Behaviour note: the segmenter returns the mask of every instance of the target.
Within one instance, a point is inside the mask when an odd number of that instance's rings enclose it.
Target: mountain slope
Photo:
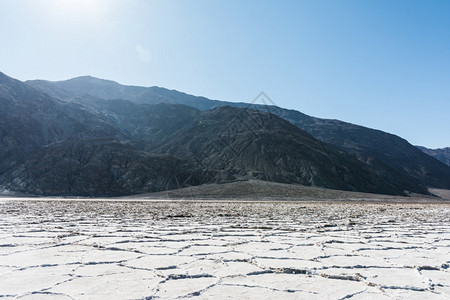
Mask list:
[[[156,155],[140,151],[125,143],[106,139],[89,140],[70,140],[40,148],[27,160],[4,174],[3,189],[13,191],[38,195],[112,196],[117,196],[162,191],[202,184],[209,179],[207,172],[195,168],[192,162],[167,155]]]
[[[138,104],[125,100],[94,100],[90,99],[90,105],[97,111],[102,114],[116,126],[126,133],[129,139],[133,141],[136,145],[145,146],[152,145],[160,141],[169,135],[192,123],[200,114],[200,111],[192,107],[179,104],[169,104],[163,103],[151,105],[147,104]]]
[[[38,148],[53,143],[75,138],[81,139],[105,137],[112,137],[123,138],[123,134],[109,122],[100,115],[91,112],[81,106],[71,103],[61,102],[50,97],[46,94],[19,81],[0,73],[0,174],[26,158]]]
[[[437,160],[425,154],[405,140],[395,135],[380,131],[336,120],[319,119],[295,113],[290,114],[283,117],[293,124],[303,129],[320,140],[337,146],[350,152],[363,159],[374,158],[402,174],[410,177],[424,185],[439,188],[450,188],[450,168]]]
[[[156,155],[139,150],[134,145],[139,141],[143,141],[148,146],[153,141],[159,140],[189,123],[199,114],[199,110],[181,105],[142,105],[120,100],[103,103],[98,99],[90,106],[84,106],[74,102],[64,102],[51,97],[40,90],[0,73],[0,185],[2,189],[26,193],[46,195],[113,196],[158,191],[201,184],[210,179],[206,171],[195,169],[192,162],[167,155]]]
[[[443,148],[439,149],[429,149],[425,147],[417,146],[415,146],[425,153],[435,158],[445,164],[449,166],[450,166],[450,147]]]
[[[227,107],[220,107],[205,112],[189,127],[177,132],[162,142],[158,147],[150,148],[151,152],[162,153],[196,161],[199,168],[206,168],[215,173],[217,182],[251,178],[269,181],[292,183],[338,189],[390,194],[404,194],[404,190],[426,193],[424,188],[405,178],[398,179],[397,174],[386,169],[372,170],[362,163],[333,147],[323,143],[286,121],[272,114],[252,110]]]

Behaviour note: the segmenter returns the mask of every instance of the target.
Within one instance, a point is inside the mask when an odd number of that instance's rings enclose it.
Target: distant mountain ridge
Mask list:
[[[443,148],[437,149],[430,149],[425,147],[419,146],[416,147],[418,148],[425,153],[433,157],[447,165],[450,166],[450,147]]]
[[[0,158],[0,189],[42,195],[112,196],[145,193],[205,184],[253,179],[355,191],[401,195],[411,192],[428,194],[426,187],[450,187],[450,167],[425,154],[402,139],[390,134],[335,120],[325,120],[311,117],[296,111],[272,106],[218,101],[157,87],[124,86],[114,82],[86,76],[60,82],[37,80],[24,83],[0,73]]]
[[[91,76],[83,76],[63,81],[53,82],[42,80],[34,80],[28,81],[25,83],[40,89],[54,98],[67,99],[76,95],[80,96],[87,95],[100,99],[129,99],[147,90],[147,88],[135,86],[124,86],[110,80],[99,79]]]

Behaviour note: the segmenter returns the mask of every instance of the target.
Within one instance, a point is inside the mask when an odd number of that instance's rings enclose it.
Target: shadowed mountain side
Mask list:
[[[416,147],[418,148],[425,153],[433,157],[447,165],[450,166],[450,147],[443,148],[439,149],[429,149],[424,147],[418,146]]]
[[[67,141],[55,144],[42,148],[23,164],[6,174],[3,189],[39,195],[113,196],[160,191],[179,188],[214,181],[207,171],[196,169],[191,162],[168,155],[155,155],[136,150],[129,145],[119,142],[100,139],[100,140]]]
[[[166,155],[153,155],[139,151],[127,143],[147,145],[159,140],[193,121],[200,112],[188,106],[163,104],[155,105],[140,105],[122,100],[106,101],[91,97],[92,103],[85,105],[79,104],[86,99],[76,95],[70,102],[57,100],[37,89],[0,73],[0,183],[2,189],[32,194],[47,195],[113,196],[170,189],[213,181],[205,170],[196,170],[192,163]]]
[[[243,108],[250,108],[270,112],[279,116],[307,132],[321,141],[332,144],[352,153],[364,163],[376,160],[381,164],[392,170],[394,170],[403,177],[407,176],[426,186],[442,188],[450,188],[450,167],[427,155],[400,137],[380,131],[336,120],[321,119],[309,116],[294,110],[285,109],[273,106],[229,102],[212,100],[158,87],[151,87],[147,88],[121,85],[115,82],[102,80],[88,76],[84,76],[64,81],[53,82],[45,81],[30,81],[26,83],[37,86],[46,91],[56,88],[60,96],[64,94],[61,89],[72,96],[89,95],[105,99],[123,98],[138,103],[178,103],[188,105],[201,110],[206,110],[216,107],[225,105]]]
[[[50,97],[41,91],[19,81],[0,73],[0,180],[4,171],[15,166],[18,162],[22,161],[38,148],[45,145],[60,141],[76,138],[81,139],[86,138],[113,137],[124,138],[123,133],[118,130],[106,119],[82,106],[73,103],[61,102]]]
[[[403,195],[405,190],[423,193],[427,193],[426,189],[407,179],[396,179],[396,174],[385,170],[375,172],[362,163],[333,147],[323,143],[286,121],[274,115],[258,111],[228,107],[220,107],[205,112],[189,127],[178,132],[164,140],[160,146],[147,149],[152,152],[168,154],[197,161],[199,167],[204,166],[211,170],[216,170],[218,181],[253,178],[262,180],[289,183],[295,183],[337,189],[389,194]]]
[[[320,140],[337,146],[363,159],[374,158],[393,169],[416,180],[424,185],[439,188],[450,188],[450,167],[446,165],[434,158],[427,155],[405,140],[395,135],[380,131],[336,120],[329,120],[310,117],[294,111],[288,113],[275,110],[285,119],[308,132]]]

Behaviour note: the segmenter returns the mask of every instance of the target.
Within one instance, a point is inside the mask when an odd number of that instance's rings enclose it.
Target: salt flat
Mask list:
[[[300,202],[188,201],[123,201],[14,199],[2,198],[0,202],[0,298],[41,299],[160,299],[187,298],[228,299],[300,299],[309,298],[332,299],[450,299],[450,203]]]

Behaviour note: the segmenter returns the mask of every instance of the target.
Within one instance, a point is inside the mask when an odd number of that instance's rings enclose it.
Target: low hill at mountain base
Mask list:
[[[446,202],[450,203],[450,190],[444,190],[432,189],[434,196],[430,196],[418,194],[410,194],[407,196],[397,196],[366,193],[345,191],[329,189],[292,184],[269,182],[258,180],[245,180],[226,183],[214,183],[201,185],[166,191],[122,197],[117,199],[154,200],[183,200],[187,201],[192,200],[210,200],[214,201],[218,200],[229,201],[326,201],[330,200],[337,201],[367,201],[412,202]]]

